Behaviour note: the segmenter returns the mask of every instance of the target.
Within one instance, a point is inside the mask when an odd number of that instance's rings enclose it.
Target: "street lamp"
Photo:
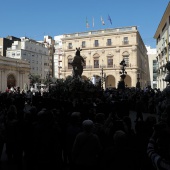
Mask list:
[[[31,73],[28,75],[28,77],[30,81],[30,86],[34,85],[33,84],[33,77]]]
[[[139,88],[140,90],[140,73],[137,73],[137,79],[136,88]]]
[[[46,79],[48,87],[48,91],[50,87],[50,71],[48,71],[46,75]]]
[[[105,82],[106,76],[107,75],[103,72],[103,68],[102,66],[101,77],[101,88],[103,91],[103,83]]]
[[[124,58],[120,63],[120,64],[122,67],[121,71],[119,72],[121,79],[121,81],[119,81],[118,88],[119,89],[125,89],[125,84],[124,80],[126,77],[127,72],[125,70],[126,64]]]

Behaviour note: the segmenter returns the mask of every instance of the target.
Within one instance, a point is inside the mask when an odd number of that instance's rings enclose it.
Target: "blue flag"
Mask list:
[[[108,14],[108,19],[110,22],[112,26],[112,21],[109,15]]]

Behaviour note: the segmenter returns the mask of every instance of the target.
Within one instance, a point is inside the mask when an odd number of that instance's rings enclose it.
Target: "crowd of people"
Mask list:
[[[41,169],[60,170],[84,170],[90,169],[109,170],[113,169],[118,170],[124,170],[124,169],[139,170],[170,169],[170,95],[158,89],[147,88],[143,89],[129,88],[122,90],[114,88],[115,89],[96,90],[93,95],[87,97],[83,92],[69,96],[64,94],[54,95],[54,91],[50,92],[44,92],[43,96],[40,92],[36,92],[33,96],[31,91],[23,92],[18,91],[15,93],[6,92],[0,93],[0,158],[4,148],[7,156],[6,166],[20,170],[37,170]],[[132,121],[129,115],[130,111],[136,112],[135,129],[132,128]],[[151,113],[146,119],[142,118],[144,113]],[[158,119],[153,115],[158,114]],[[1,161],[1,169],[4,167]]]

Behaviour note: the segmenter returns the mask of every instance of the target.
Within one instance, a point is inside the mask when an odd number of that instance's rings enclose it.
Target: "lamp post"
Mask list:
[[[46,78],[48,89],[49,92],[50,84],[50,71],[48,71],[46,75]]]
[[[33,84],[33,77],[31,73],[28,75],[28,77],[30,81],[30,86],[34,85]]]
[[[120,64],[122,67],[121,71],[119,72],[121,79],[121,80],[118,85],[118,89],[125,89],[125,84],[124,80],[126,77],[127,72],[125,70],[126,64],[124,58],[120,63]]]
[[[103,71],[103,67],[102,66],[101,75],[101,88],[103,91],[103,84],[105,81],[106,75]]]
[[[137,73],[137,79],[136,88],[140,89],[140,73]]]

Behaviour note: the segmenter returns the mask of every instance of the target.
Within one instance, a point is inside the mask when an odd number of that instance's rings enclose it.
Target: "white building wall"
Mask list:
[[[62,58],[63,54],[62,47],[62,42],[61,38],[63,38],[63,35],[57,35],[59,36],[54,36],[55,43],[54,48],[55,46],[54,61],[54,76],[57,78],[63,78],[61,74],[62,64]]]
[[[157,84],[157,81],[153,81],[153,62],[156,61],[157,61],[156,56],[157,56],[156,49],[157,48],[151,48],[150,46],[146,46],[148,53],[147,51],[148,57],[149,67],[150,81],[151,88],[154,88],[155,84]]]
[[[47,74],[45,73],[49,71],[49,64],[44,65],[46,64],[43,63],[49,63],[49,59],[48,50],[42,43],[29,39],[25,37],[21,37],[21,42],[17,41],[15,41],[12,45],[12,47],[7,49],[7,57],[18,59],[23,59],[27,60],[30,64],[31,69],[30,72],[31,74],[40,75],[43,80]]]

